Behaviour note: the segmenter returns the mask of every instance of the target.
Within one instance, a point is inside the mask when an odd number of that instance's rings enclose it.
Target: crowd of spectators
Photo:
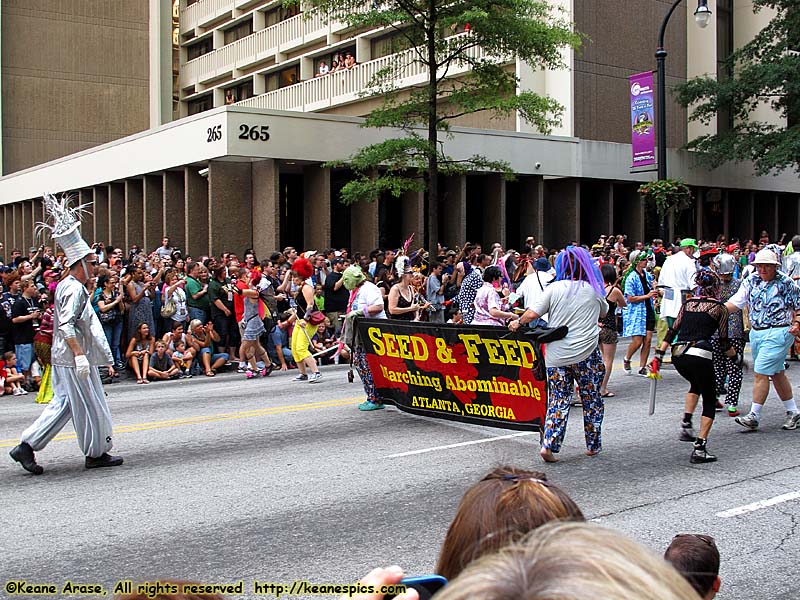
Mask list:
[[[349,348],[338,340],[351,295],[342,284],[342,272],[351,265],[359,266],[367,278],[380,290],[388,317],[423,322],[501,325],[532,305],[553,278],[556,248],[546,249],[529,236],[518,251],[494,243],[486,254],[479,243],[467,243],[457,249],[440,246],[436,257],[421,249],[407,251],[412,270],[398,275],[395,265],[397,250],[389,247],[351,255],[346,248],[299,252],[292,246],[259,259],[251,248],[240,253],[225,252],[218,256],[186,256],[166,238],[153,251],[94,243],[99,265],[91,284],[92,303],[106,334],[118,370],[141,382],[204,375],[212,378],[221,368],[267,376],[273,368],[283,372],[298,367],[292,348],[293,331],[298,320],[296,294],[304,281],[308,283],[314,308],[327,317],[307,340],[314,363],[323,365],[350,360]],[[3,263],[0,321],[0,352],[14,352],[14,366],[5,358],[1,366],[7,393],[20,394],[34,390],[43,365],[33,345],[43,323],[47,339],[47,311],[56,285],[64,273],[61,255],[45,244],[24,255],[15,248]],[[598,266],[605,268],[607,292],[619,285],[633,254],[649,247],[644,272],[655,271],[674,249],[661,241],[629,243],[624,235],[602,236],[588,248]],[[770,243],[765,233],[758,242],[718,239],[710,245],[724,248],[736,258],[737,269],[746,275],[756,251]],[[257,344],[241,349],[246,292],[251,286],[257,295],[258,316],[264,327]],[[310,276],[299,279],[292,276],[293,263],[301,256],[311,264]],[[613,355],[603,351],[608,372]],[[532,325],[547,323],[545,314]],[[258,347],[265,349],[268,359],[262,359]],[[623,324],[618,314],[608,318]]]

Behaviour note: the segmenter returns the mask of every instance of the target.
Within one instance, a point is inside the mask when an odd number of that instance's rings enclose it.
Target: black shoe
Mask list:
[[[104,453],[99,457],[94,458],[90,457],[86,457],[85,462],[85,467],[88,469],[95,468],[119,466],[123,464],[123,457],[119,456],[113,456],[106,453]]]
[[[34,451],[29,444],[23,442],[12,449],[9,453],[13,460],[20,463],[25,470],[33,474],[38,475],[43,474],[43,468],[36,463]]]
[[[696,437],[691,423],[683,421],[681,423],[680,441],[689,442],[696,442]]]
[[[690,459],[690,463],[696,464],[699,463],[717,462],[717,457],[710,454],[707,450],[706,443],[704,442],[701,444],[695,443]]]

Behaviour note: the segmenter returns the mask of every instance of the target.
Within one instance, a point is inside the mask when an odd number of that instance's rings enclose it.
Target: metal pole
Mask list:
[[[658,46],[655,55],[657,62],[658,111],[657,140],[657,170],[658,180],[663,180],[667,178],[667,142],[666,125],[667,121],[666,114],[666,83],[665,60],[668,54],[664,47],[664,38],[667,25],[673,13],[682,0],[675,0],[662,22],[659,33]],[[659,226],[661,239],[666,239],[666,228],[663,215],[661,216]]]

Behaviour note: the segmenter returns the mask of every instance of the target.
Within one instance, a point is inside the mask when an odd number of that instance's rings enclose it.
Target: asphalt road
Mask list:
[[[411,574],[432,573],[443,537],[464,491],[494,466],[509,464],[543,470],[578,502],[588,518],[626,532],[660,554],[677,532],[703,533],[715,536],[723,558],[721,598],[797,598],[797,558],[800,554],[800,431],[782,431],[783,410],[772,392],[764,411],[760,432],[745,432],[724,414],[719,417],[708,446],[720,462],[693,466],[688,461],[690,445],[676,439],[686,384],[670,369],[660,384],[656,415],[647,416],[648,380],[614,371],[611,387],[618,396],[607,401],[601,455],[585,458],[580,415],[574,413],[559,463],[546,465],[538,458],[538,436],[430,420],[388,410],[362,414],[355,407],[363,398],[360,384],[347,384],[344,366],[323,368],[321,384],[292,383],[296,371],[251,381],[235,374],[147,385],[115,384],[107,388],[115,425],[116,450],[126,458],[121,468],[86,471],[70,426],[38,456],[46,474],[32,477],[7,458],[0,461],[1,597],[10,596],[7,581],[26,580],[28,584],[101,583],[110,597],[118,580],[149,581],[167,578],[213,583],[245,582],[242,597],[254,597],[254,582],[347,583],[379,565],[400,564]],[[30,396],[0,398],[0,446],[6,453],[41,410]],[[742,403],[748,407],[752,375],[746,376]],[[771,506],[748,505],[794,493]],[[795,384],[800,383],[800,364],[788,371]],[[725,513],[742,506],[742,514]]]

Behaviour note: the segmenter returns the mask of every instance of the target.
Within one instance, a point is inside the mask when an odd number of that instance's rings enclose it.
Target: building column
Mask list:
[[[22,207],[20,202],[13,204],[13,234],[12,238],[13,240],[12,249],[18,249],[23,255],[28,251],[24,248],[23,233],[23,226]]]
[[[544,209],[544,181],[542,177],[536,176],[526,176],[521,178],[521,194],[520,205],[521,227],[520,234],[523,239],[533,235],[537,244],[541,244],[543,239]]]
[[[185,243],[184,256],[190,255],[194,257],[207,253],[209,244],[209,216],[208,185],[206,178],[198,174],[198,169],[193,166],[184,167],[185,184],[184,188],[185,210],[185,224],[184,237]]]
[[[110,244],[116,247],[122,247],[126,244],[125,227],[125,183],[111,183],[108,188],[109,204],[109,226]],[[127,255],[129,248],[124,246],[122,254]]]
[[[28,256],[30,253],[30,248],[35,245],[34,237],[33,208],[33,202],[29,200],[21,202],[23,224],[22,228],[23,232],[23,247],[22,252],[24,256]]]
[[[304,202],[303,206],[304,224],[304,249],[324,249],[330,243],[331,223],[331,173],[329,168],[313,165],[303,168],[304,184]],[[352,239],[351,245],[356,248],[356,240]],[[356,210],[363,208],[359,205]]]
[[[548,247],[561,247],[575,240],[579,241],[580,231],[580,181],[576,179],[558,179],[545,181],[544,218],[544,245]]]
[[[493,173],[485,176],[483,183],[483,194],[484,198],[483,215],[484,219],[483,236],[487,242],[499,242],[503,248],[508,248],[507,234],[506,185],[505,177],[498,173]]]
[[[703,239],[702,230],[704,205],[706,194],[706,190],[702,189],[696,192],[696,224],[695,239]]]
[[[351,206],[351,247],[356,248],[371,249],[379,247],[380,213],[380,203],[383,199],[377,199],[371,202],[365,201],[357,202]]]
[[[163,175],[163,189],[162,236],[169,237],[171,246],[185,251],[185,176],[183,171],[166,171]]]
[[[773,231],[771,235],[771,239],[776,241],[780,239],[781,232],[779,229],[780,225],[779,224],[779,196],[775,193],[773,201],[774,205],[773,222]]]
[[[280,248],[280,170],[278,161],[270,159],[252,162],[252,225],[253,247],[258,257],[267,257],[268,253]]]
[[[143,179],[130,179],[125,181],[125,243],[127,252],[134,245],[139,245],[143,251],[143,225],[144,221],[143,206]]]
[[[730,243],[730,190],[722,190],[723,230],[723,234],[726,239],[726,244]]]
[[[415,238],[415,244],[430,249],[428,242],[424,235],[425,229],[425,196],[424,191],[406,191],[398,201],[401,203],[402,216],[401,231],[406,232],[418,232]],[[437,224],[430,224],[432,228]]]
[[[239,253],[252,245],[252,225],[247,216],[252,214],[252,168],[250,163],[211,161],[209,165],[208,184],[209,228],[209,255],[218,255],[225,251]]]
[[[163,175],[145,175],[143,185],[143,236],[142,247],[145,252],[150,252],[160,245],[164,234],[163,226],[164,220]]]
[[[109,200],[109,189],[107,186],[93,187],[93,239],[104,244],[108,243],[110,239]]]
[[[81,233],[84,238],[90,245],[98,241],[94,236],[94,195],[92,189],[81,189],[79,193],[79,201],[81,205],[88,205],[82,215],[81,224]],[[34,215],[39,211],[34,200]],[[34,216],[34,222],[39,218]]]
[[[9,216],[8,205],[0,206],[0,234],[2,237],[3,248],[0,254],[4,262],[10,258],[10,252],[11,250],[9,240],[10,240],[9,231]]]
[[[443,216],[443,231],[440,237],[444,239],[442,243],[450,248],[461,248],[466,241],[475,243],[481,240],[466,240],[466,175],[455,175],[445,177],[443,188],[444,193],[439,208],[439,214]],[[437,224],[430,224],[432,228]]]

